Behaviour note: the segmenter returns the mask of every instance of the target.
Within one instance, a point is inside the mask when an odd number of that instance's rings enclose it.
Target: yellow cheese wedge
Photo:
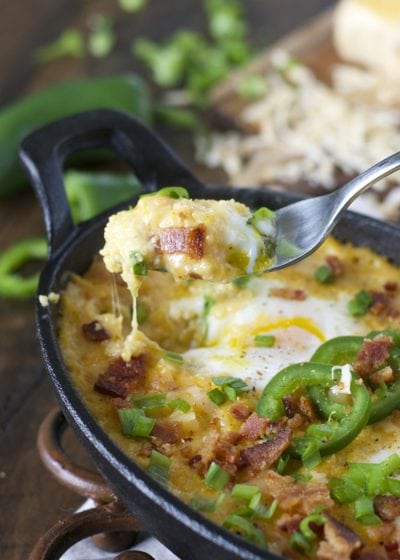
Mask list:
[[[378,74],[382,74],[388,77],[396,79],[400,76],[400,0],[342,0],[337,6],[334,16],[334,44],[339,55],[344,61],[362,65]]]

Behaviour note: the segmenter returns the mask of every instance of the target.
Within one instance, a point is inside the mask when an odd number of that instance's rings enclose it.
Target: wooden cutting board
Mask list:
[[[242,129],[243,125],[240,121],[240,115],[246,103],[238,93],[240,84],[249,76],[256,74],[265,74],[271,67],[271,54],[278,49],[288,53],[305,65],[309,67],[319,79],[329,85],[331,69],[334,64],[340,62],[333,45],[332,33],[333,9],[329,9],[307,23],[273,44],[251,63],[244,68],[232,74],[229,79],[215,89],[212,96],[213,111],[220,122],[226,125],[233,125]]]

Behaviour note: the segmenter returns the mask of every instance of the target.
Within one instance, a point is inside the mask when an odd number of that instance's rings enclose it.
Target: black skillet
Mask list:
[[[42,206],[49,245],[49,259],[41,275],[38,293],[60,292],[70,271],[80,274],[86,270],[103,243],[103,229],[110,211],[78,226],[73,225],[63,185],[62,169],[65,158],[71,153],[92,148],[108,148],[115,152],[118,157],[130,165],[141,182],[145,192],[155,191],[164,186],[179,185],[186,187],[193,198],[236,199],[254,208],[261,206],[277,208],[294,201],[294,197],[283,193],[225,187],[208,187],[199,182],[172,151],[150,130],[127,114],[113,110],[104,109],[82,113],[51,124],[33,133],[23,141],[20,155]],[[92,456],[97,466],[119,498],[146,528],[182,559],[198,560],[261,559],[278,560],[278,556],[257,547],[213,523],[182,502],[154,480],[119,449],[101,428],[89,412],[74,387],[63,361],[57,339],[57,306],[43,307],[37,302],[37,327],[43,358],[64,413]],[[347,211],[333,232],[337,238],[370,248],[400,264],[400,228],[360,215]]]

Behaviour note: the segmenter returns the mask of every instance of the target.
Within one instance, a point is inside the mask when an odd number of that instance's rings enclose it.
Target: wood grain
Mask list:
[[[0,0],[1,15],[0,22],[0,106],[46,86],[82,76],[91,76],[130,70],[148,75],[131,54],[130,45],[134,38],[144,34],[160,41],[182,25],[201,31],[205,29],[205,20],[200,0],[184,0],[180,2],[167,2],[163,0],[150,0],[147,9],[137,15],[123,14],[115,0]],[[54,404],[51,388],[42,368],[35,332],[33,305],[31,301],[23,302],[0,300],[0,502],[0,558],[19,560],[27,558],[37,538],[55,522],[77,507],[81,499],[58,485],[40,464],[35,444],[37,428],[41,420]],[[42,66],[33,64],[34,49],[56,38],[59,33],[68,26],[75,26],[86,33],[89,15],[96,12],[108,13],[115,21],[118,37],[116,49],[108,59],[96,60],[86,57],[82,60],[63,60]],[[247,0],[245,5],[250,24],[251,39],[254,46],[260,49],[301,24],[322,9],[333,4],[333,0]],[[0,251],[16,240],[43,231],[41,214],[32,192],[28,190],[7,201],[0,201]],[[173,146],[204,181],[218,182],[222,176],[195,166],[193,140],[189,134],[163,127],[159,131]],[[84,454],[71,435],[67,437],[69,447],[83,460]]]

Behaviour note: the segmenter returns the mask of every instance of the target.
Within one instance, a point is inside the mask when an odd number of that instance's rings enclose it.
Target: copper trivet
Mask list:
[[[84,538],[90,537],[99,548],[111,552],[120,552],[129,548],[136,542],[139,531],[143,530],[138,521],[124,507],[112,492],[100,474],[83,468],[73,463],[63,450],[61,443],[61,438],[68,424],[61,410],[55,409],[46,416],[39,429],[37,443],[40,456],[44,464],[60,483],[84,497],[94,500],[96,507],[72,515],[63,520],[58,521],[48,532],[39,539],[30,555],[29,560],[57,560],[71,547]],[[144,552],[136,551],[127,551],[119,554],[114,560],[154,560],[152,556]]]

